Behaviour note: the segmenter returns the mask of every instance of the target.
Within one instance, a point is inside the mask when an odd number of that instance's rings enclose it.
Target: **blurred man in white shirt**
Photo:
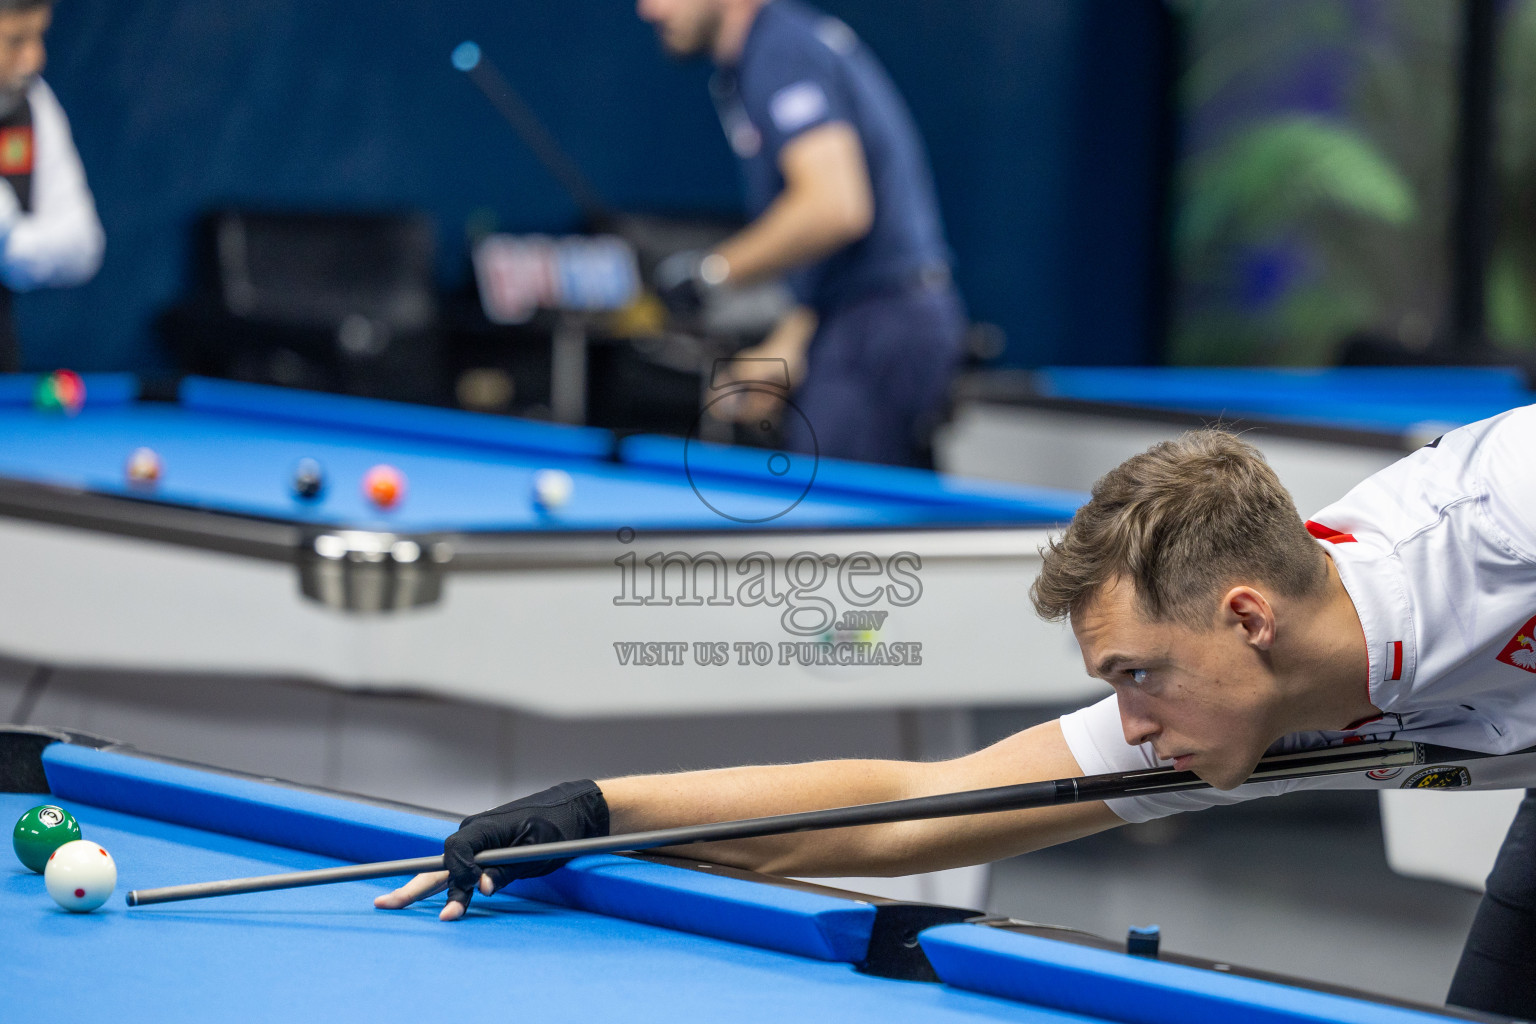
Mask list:
[[[15,372],[21,364],[11,308],[13,294],[45,287],[67,287],[88,281],[100,266],[104,245],[104,235],[64,111],[41,75],[47,57],[43,38],[52,20],[53,0],[0,0],[0,372]]]

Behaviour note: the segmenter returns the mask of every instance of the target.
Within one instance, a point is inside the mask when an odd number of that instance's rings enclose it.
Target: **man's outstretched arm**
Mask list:
[[[461,830],[445,842],[445,854],[456,869],[452,880],[448,871],[422,874],[374,902],[379,908],[398,909],[449,888],[451,899],[439,914],[445,921],[461,917],[474,891],[489,894],[514,878],[551,871],[562,862],[552,861],[480,870],[471,859],[480,849],[740,819],[1082,775],[1056,720],[1022,732],[964,758],[929,763],[871,760],[825,761],[794,765],[758,766],[566,784],[466,819]],[[725,843],[697,844],[675,850],[691,857],[767,873],[799,876],[898,875],[988,861],[1050,846],[1112,827],[1121,820],[1100,802],[1032,810],[794,834]]]
[[[969,756],[942,762],[850,760],[775,766],[759,766],[607,780],[599,783],[609,807],[612,832],[619,833],[874,802],[1082,775],[1055,720],[1014,735]],[[795,876],[900,875],[996,860],[1093,834],[1122,823],[1102,802],[1032,810],[802,833],[725,843],[695,844],[669,852],[766,873]]]

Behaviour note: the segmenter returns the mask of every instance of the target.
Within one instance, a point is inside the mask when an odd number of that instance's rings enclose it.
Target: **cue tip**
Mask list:
[[[138,905],[138,894],[136,890],[132,890],[125,894],[125,901],[128,907],[134,907]]]
[[[461,72],[469,72],[478,66],[481,60],[481,50],[477,43],[467,40],[454,47],[451,58],[454,67]]]

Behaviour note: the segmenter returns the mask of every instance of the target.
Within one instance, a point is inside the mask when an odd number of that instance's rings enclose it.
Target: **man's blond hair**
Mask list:
[[[1092,600],[1107,584],[1122,578],[1133,584],[1140,609],[1152,621],[1178,621],[1201,629],[1211,625],[1215,602],[1229,587],[1241,583],[1265,585],[1284,597],[1305,597],[1321,593],[1326,580],[1326,557],[1304,527],[1288,492],[1257,449],[1225,431],[1204,428],[1161,443],[1129,459],[1100,479],[1064,534],[1043,550],[1044,565],[1030,592],[1037,612],[1049,621],[1066,618]]]

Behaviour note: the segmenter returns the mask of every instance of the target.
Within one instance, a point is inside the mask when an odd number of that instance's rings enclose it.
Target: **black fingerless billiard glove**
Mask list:
[[[570,858],[527,862],[482,868],[473,861],[476,853],[489,849],[607,836],[610,828],[608,806],[598,786],[588,779],[561,784],[541,792],[468,817],[462,820],[460,829],[444,841],[444,861],[450,877],[447,899],[468,905],[483,871],[498,890],[514,879],[542,876],[564,865]]]

